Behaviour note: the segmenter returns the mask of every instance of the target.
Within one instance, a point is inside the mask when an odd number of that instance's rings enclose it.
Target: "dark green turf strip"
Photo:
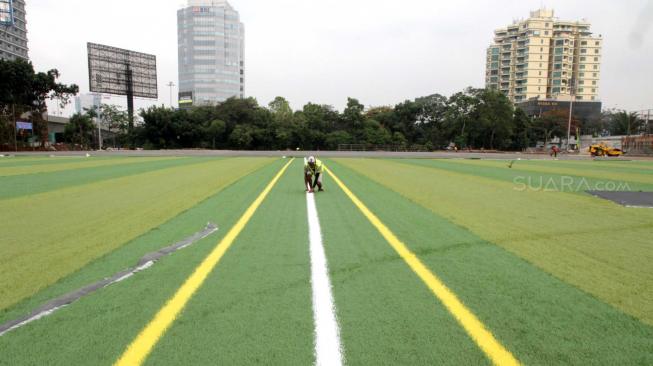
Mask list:
[[[107,179],[113,179],[178,166],[206,162],[207,158],[172,158],[164,160],[155,160],[132,164],[123,164],[112,166],[106,166],[82,168],[70,170],[22,175],[4,176],[0,176],[0,199],[6,199],[45,192],[67,187],[87,184]]]
[[[296,160],[281,178],[218,265],[147,359],[146,365],[243,365],[260,364],[283,365],[309,365],[314,362],[308,230],[305,195],[302,188],[302,161]]]
[[[533,190],[553,190],[587,195],[586,190],[596,190],[600,187],[605,187],[609,184],[618,187],[630,188],[631,191],[653,191],[653,185],[639,182],[619,181],[612,179],[602,179],[583,176],[583,169],[594,169],[592,162],[586,162],[583,168],[579,167],[576,175],[542,173],[519,169],[520,161],[515,161],[512,168],[507,167],[511,161],[506,161],[503,167],[463,164],[455,160],[433,159],[396,159],[395,161],[407,164],[445,169],[454,172],[514,183],[516,188],[525,186]]]
[[[418,278],[328,176],[323,179],[327,191],[317,194],[317,205],[330,272],[347,365],[478,365],[489,364],[482,352]]]
[[[431,270],[441,278],[515,356],[526,364],[613,364],[644,365],[653,363],[653,328],[644,324],[585,293],[549,275],[506,251],[480,239],[465,229],[461,228],[353,171],[329,160],[328,165],[371,210],[412,249]]]
[[[221,228],[217,233],[163,259],[153,267],[121,283],[108,287],[53,314],[0,337],[0,365],[111,365],[120,355],[126,346],[154,315],[241,215],[285,162],[279,160],[244,178],[157,228],[125,245],[81,270],[9,310],[2,313],[1,320],[6,320],[17,314],[23,314],[44,301],[109,275],[134,264],[143,254],[177,241],[202,228],[208,221],[215,222]]]

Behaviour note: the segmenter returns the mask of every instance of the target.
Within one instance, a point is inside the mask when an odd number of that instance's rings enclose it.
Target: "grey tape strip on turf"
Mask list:
[[[653,192],[646,192],[616,191],[587,191],[588,193],[601,198],[612,201],[618,204],[628,207],[636,207],[653,208]]]
[[[136,266],[117,273],[111,277],[104,279],[54,299],[35,310],[27,316],[0,325],[0,336],[12,330],[51,314],[57,310],[72,303],[80,298],[112,284],[122,281],[130,277],[134,274],[150,267],[159,259],[176,251],[184,248],[210,235],[219,229],[215,224],[208,223],[205,229],[172,245],[163,248],[154,252],[148,253],[140,259]]]

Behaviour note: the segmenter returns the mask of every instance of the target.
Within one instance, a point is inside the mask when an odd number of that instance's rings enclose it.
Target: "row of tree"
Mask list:
[[[293,149],[328,150],[337,149],[339,144],[358,144],[376,146],[417,147],[429,150],[455,145],[459,148],[518,150],[534,146],[538,141],[545,143],[555,137],[566,137],[568,122],[568,112],[564,110],[547,113],[538,118],[531,118],[522,110],[514,107],[504,94],[492,90],[468,88],[448,97],[437,94],[406,101],[391,107],[366,107],[356,99],[348,98],[346,107],[341,113],[328,105],[309,103],[295,112],[284,98],[278,97],[266,107],[260,106],[254,98],[240,99],[232,98],[216,106],[198,107],[186,110],[174,110],[163,107],[152,107],[141,112],[142,122],[133,132],[132,139],[136,145],[155,149],[188,148],[251,149]],[[583,121],[573,118],[571,128],[575,136],[577,129],[584,134],[604,135],[642,132],[643,123],[635,114],[622,111],[610,111],[594,119]]]
[[[454,142],[459,146],[492,149],[519,149],[529,146],[536,137],[531,131],[533,121],[520,110],[515,110],[505,95],[489,90],[469,88],[448,98],[438,94],[403,102],[393,107],[377,107],[367,108],[356,99],[349,98],[345,109],[341,113],[330,106],[308,103],[301,110],[293,111],[285,99],[279,96],[266,107],[260,106],[254,98],[239,99],[233,98],[215,106],[197,107],[187,110],[173,110],[163,107],[152,107],[141,112],[142,124],[135,128],[132,138],[137,145],[157,149],[184,148],[291,149],[295,148],[320,150],[337,149],[340,144],[419,146],[425,149],[437,149]]]

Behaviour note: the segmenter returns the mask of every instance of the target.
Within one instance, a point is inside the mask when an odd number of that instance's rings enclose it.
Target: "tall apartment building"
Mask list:
[[[499,90],[506,94],[512,102],[518,103],[534,98],[567,101],[598,101],[602,40],[601,36],[595,37],[590,30],[590,23],[583,21],[564,21],[554,17],[553,10],[541,9],[530,13],[529,19],[514,22],[507,27],[495,30],[494,42],[487,50],[486,73],[486,87]]]
[[[28,60],[27,34],[26,21],[25,0],[0,0],[0,29],[0,59],[10,60],[21,59]]]
[[[240,21],[238,12],[225,0],[189,0],[186,8],[178,10],[177,16],[178,22],[178,46],[179,100],[180,106],[215,104],[231,97],[244,97],[245,90],[244,85],[245,75],[244,52],[244,25]]]

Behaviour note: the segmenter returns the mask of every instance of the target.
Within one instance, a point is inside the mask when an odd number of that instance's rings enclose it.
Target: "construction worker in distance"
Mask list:
[[[305,161],[304,170],[305,183],[306,189],[309,193],[313,193],[316,185],[318,187],[318,191],[323,191],[322,185],[322,181],[323,165],[321,161],[313,156],[309,156]]]

